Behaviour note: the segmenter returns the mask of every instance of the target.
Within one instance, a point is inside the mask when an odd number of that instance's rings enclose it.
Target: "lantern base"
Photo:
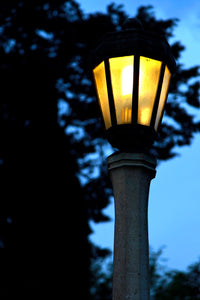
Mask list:
[[[123,125],[119,125],[113,126],[106,131],[106,135],[109,142],[114,148],[118,148],[121,152],[139,152],[148,153],[155,140],[157,136],[157,134],[155,130],[147,126],[136,124],[137,125],[129,124],[121,124]]]

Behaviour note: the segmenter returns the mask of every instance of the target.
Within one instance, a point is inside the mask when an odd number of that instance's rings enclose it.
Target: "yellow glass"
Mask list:
[[[149,126],[151,121],[152,113],[156,95],[159,80],[161,67],[161,63],[160,61],[141,56],[140,59],[139,80],[139,89],[138,110],[138,122],[139,124]]]
[[[133,81],[133,72],[134,56],[123,56],[125,57],[110,58],[109,61],[110,66],[111,78],[112,88],[115,106],[116,114],[117,124],[122,124],[131,123],[132,119],[132,103]]]
[[[105,70],[105,66],[104,61],[96,67],[93,71],[98,97],[102,113],[106,129],[110,128],[111,126],[111,120],[109,104],[107,88],[106,77]]]
[[[163,82],[161,92],[159,104],[157,114],[155,123],[155,127],[154,127],[157,132],[158,128],[158,127],[160,123],[162,117],[165,104],[167,97],[169,85],[171,77],[171,74],[167,66],[166,65],[165,69]]]

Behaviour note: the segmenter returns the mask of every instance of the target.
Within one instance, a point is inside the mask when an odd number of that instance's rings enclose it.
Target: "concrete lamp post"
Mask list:
[[[123,30],[108,34],[102,39],[93,53],[93,72],[99,103],[104,121],[107,139],[113,147],[120,150],[108,158],[108,168],[112,180],[115,203],[115,227],[114,250],[113,291],[113,300],[149,300],[149,256],[148,233],[148,198],[150,182],[155,176],[156,160],[149,153],[156,136],[163,114],[171,76],[175,69],[175,61],[172,55],[169,45],[164,37],[151,32],[144,31],[139,22],[131,19],[126,22]]]

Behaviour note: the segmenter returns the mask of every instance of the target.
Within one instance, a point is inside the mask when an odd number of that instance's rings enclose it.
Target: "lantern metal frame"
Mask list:
[[[106,34],[92,53],[92,63],[93,69],[104,61],[108,97],[111,121],[111,127],[105,131],[108,140],[112,146],[117,148],[122,151],[130,152],[137,151],[147,151],[151,146],[156,138],[157,133],[154,127],[157,113],[164,75],[166,65],[172,75],[177,67],[169,45],[166,38],[157,34],[140,29],[129,29]],[[111,72],[108,59],[116,57],[123,57],[125,56],[134,56],[133,77],[132,108],[132,116],[130,124],[117,124],[116,112],[112,87],[111,76]],[[137,123],[138,119],[139,84],[139,79],[140,57],[144,57],[160,61],[161,63],[161,67],[159,80],[151,118],[150,126],[142,125]],[[159,121],[161,122],[164,109],[164,107]]]

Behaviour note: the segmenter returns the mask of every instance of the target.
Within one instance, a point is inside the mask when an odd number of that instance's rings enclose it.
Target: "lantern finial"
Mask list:
[[[127,30],[137,29],[144,30],[142,23],[138,18],[128,18],[124,23],[122,26],[122,29]]]

